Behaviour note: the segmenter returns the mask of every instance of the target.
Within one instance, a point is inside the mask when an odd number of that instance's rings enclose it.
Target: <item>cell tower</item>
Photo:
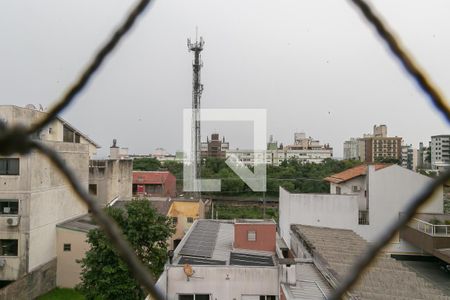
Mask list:
[[[200,54],[203,49],[204,41],[201,36],[199,41],[197,38],[197,31],[196,34],[196,40],[193,44],[189,38],[187,41],[188,50],[194,52],[193,69],[193,81],[192,104],[192,144],[191,148],[193,152],[191,157],[193,158],[193,163],[192,170],[193,174],[192,178],[196,179],[200,179],[201,167],[201,152],[200,117],[201,95],[203,90],[203,86],[201,83],[200,71],[203,65]],[[200,197],[200,186],[195,186],[194,188],[198,197]]]

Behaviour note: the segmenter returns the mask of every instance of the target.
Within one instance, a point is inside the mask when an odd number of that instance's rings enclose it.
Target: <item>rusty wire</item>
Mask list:
[[[13,128],[7,128],[5,124],[0,124],[0,155],[9,155],[13,153],[27,154],[33,149],[48,157],[69,183],[74,191],[88,206],[92,213],[92,216],[108,237],[134,276],[149,293],[157,299],[162,299],[162,295],[154,286],[154,280],[147,269],[139,260],[132,249],[126,241],[116,223],[106,215],[75,177],[59,156],[57,152],[40,142],[31,140],[30,135],[38,131],[55,119],[60,112],[66,108],[87,85],[89,81],[103,63],[105,58],[113,51],[122,38],[133,26],[136,20],[148,5],[151,0],[141,0],[130,13],[125,21],[115,32],[110,39],[100,50],[78,79],[67,91],[50,111],[46,118],[28,128],[17,126]],[[404,226],[417,210],[441,185],[450,179],[450,170],[433,181],[411,201],[403,215],[395,222],[389,226],[380,238],[375,241],[369,249],[356,263],[332,295],[330,299],[340,299],[357,282],[358,278],[376,257],[381,250],[399,229]],[[428,95],[436,109],[444,115],[447,121],[450,121],[450,112],[446,100],[413,60],[401,46],[397,39],[387,29],[381,20],[363,0],[350,0],[359,8],[365,17],[375,28],[380,36],[387,44],[392,52],[400,61],[408,73],[413,77],[424,93]]]

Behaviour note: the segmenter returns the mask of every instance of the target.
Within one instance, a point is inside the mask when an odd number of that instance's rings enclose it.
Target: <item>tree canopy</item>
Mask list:
[[[126,265],[120,258],[108,239],[100,229],[92,229],[87,236],[90,249],[81,261],[82,270],[81,275],[81,282],[78,288],[87,299],[142,299],[146,296],[129,271]],[[168,218],[158,213],[147,200],[133,200],[126,205],[125,209],[113,208],[107,208],[107,212],[117,223],[122,230],[124,235],[144,265],[147,266],[152,275],[156,278],[162,273],[167,257],[167,240],[172,234],[174,230]]]

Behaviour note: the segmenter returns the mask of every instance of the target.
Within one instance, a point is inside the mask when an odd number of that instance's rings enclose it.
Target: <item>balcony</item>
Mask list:
[[[400,237],[427,253],[436,257],[450,264],[450,215],[442,214],[417,214],[400,232]]]

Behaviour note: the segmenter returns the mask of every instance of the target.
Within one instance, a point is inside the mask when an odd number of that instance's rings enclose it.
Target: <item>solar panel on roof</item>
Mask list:
[[[201,265],[225,265],[226,263],[225,261],[215,260],[199,258],[192,257],[188,257],[182,256],[178,263],[178,264],[182,265],[182,264]]]
[[[230,265],[254,266],[274,266],[273,260],[271,256],[259,255],[240,253],[231,252],[230,255]]]
[[[179,254],[182,255],[211,258],[213,252],[216,244],[217,236],[219,229],[220,223],[218,222],[203,220],[199,220],[187,240]]]

